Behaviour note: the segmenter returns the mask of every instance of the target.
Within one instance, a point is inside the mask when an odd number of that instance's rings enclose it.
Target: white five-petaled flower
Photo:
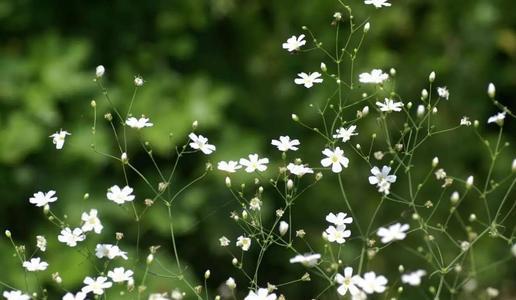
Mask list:
[[[297,51],[301,48],[300,47],[306,44],[306,42],[304,39],[305,35],[303,34],[302,34],[298,37],[297,37],[294,35],[289,38],[286,42],[282,44],[282,48],[287,50],[289,52]]]
[[[204,154],[208,155],[215,151],[216,147],[214,145],[208,144],[208,139],[205,137],[201,135],[196,135],[195,133],[191,133],[190,132],[189,137],[192,142],[188,145],[192,148],[196,150],[201,150]]]
[[[223,161],[219,161],[221,162],[218,162],[217,168],[222,171],[224,171],[230,173],[234,173],[243,166],[239,165],[237,161],[227,161],[229,162]]]
[[[327,167],[331,165],[333,173],[339,173],[342,171],[342,167],[347,168],[349,163],[349,159],[348,158],[344,156],[344,151],[339,148],[341,147],[337,147],[333,150],[332,150],[328,148],[324,149],[322,152],[326,157],[321,160],[321,162],[322,166]]]
[[[227,237],[223,236],[220,239],[219,237],[219,242],[221,247],[225,247],[229,246],[230,242],[230,241]]]
[[[42,259],[38,257],[34,258],[33,258],[29,261],[24,261],[22,265],[26,270],[31,272],[38,271],[43,271],[47,269],[48,265],[48,263],[40,260]]]
[[[352,136],[359,135],[355,131],[357,127],[356,125],[353,125],[347,128],[347,129],[342,127],[336,130],[336,134],[333,135],[333,138],[338,138],[342,139],[342,142],[345,142],[351,139]]]
[[[408,284],[414,286],[419,286],[421,283],[421,279],[425,274],[426,276],[426,271],[424,270],[419,270],[412,272],[405,274],[404,273],[401,277],[401,280],[403,283]]]
[[[66,244],[71,247],[75,247],[76,246],[78,241],[79,242],[85,240],[86,236],[84,235],[82,230],[79,228],[71,229],[67,227],[62,230],[61,231],[59,237],[58,235],[58,240],[61,242]]]
[[[388,280],[383,276],[382,275],[376,276],[375,272],[370,271],[364,274],[362,278],[360,279],[359,284],[359,285],[365,293],[370,294],[377,292],[375,293],[382,293],[386,290],[386,286],[385,286],[388,282]]]
[[[380,192],[386,194],[386,195],[390,193],[390,185],[395,182],[397,178],[396,175],[389,175],[390,170],[391,172],[391,167],[387,166],[383,166],[381,172],[379,168],[375,166],[371,170],[372,176],[369,176],[369,183],[378,187],[379,191]]]
[[[449,96],[450,94],[448,89],[446,88],[448,87],[438,87],[437,90],[438,96],[444,99],[449,100]]]
[[[257,170],[261,172],[265,171],[267,168],[266,164],[270,163],[268,158],[260,158],[259,159],[258,154],[249,154],[248,159],[244,158],[241,158],[239,162],[242,166],[246,167],[245,170],[246,172],[251,173]]]
[[[349,291],[351,295],[357,295],[360,291],[358,287],[357,286],[361,280],[361,277],[358,275],[353,275],[353,268],[347,266],[344,270],[344,276],[339,273],[335,276],[335,281],[340,285],[337,289],[337,291],[340,295],[345,296],[349,289]]]
[[[30,300],[30,296],[27,295],[22,293],[21,291],[4,291],[3,293],[3,297],[8,300]]]
[[[289,163],[287,166],[287,168],[291,174],[293,174],[300,177],[308,173],[312,174],[313,172],[313,170],[307,166],[294,164],[293,163]]]
[[[350,230],[346,230],[346,226],[344,225],[337,228],[334,227],[336,226],[331,225],[324,231],[323,236],[330,242],[335,242],[339,244],[343,244],[346,240],[345,239],[349,237],[351,235],[351,231]]]
[[[295,147],[301,144],[300,143],[298,139],[293,139],[291,140],[289,136],[281,136],[280,135],[279,140],[272,139],[271,144],[277,147],[279,151],[285,152],[289,150],[296,151],[298,150],[298,147]]]
[[[294,257],[290,259],[290,263],[301,263],[303,266],[308,267],[313,267],[317,265],[318,261],[321,257],[321,255],[317,253],[315,254],[311,254],[297,255]]]
[[[110,200],[118,204],[122,204],[126,202],[132,201],[136,198],[134,197],[136,196],[132,195],[133,189],[128,186],[126,186],[121,189],[118,185],[115,185],[110,188],[109,188],[107,192],[107,196],[108,200]]]
[[[79,292],[76,294],[75,295],[69,292],[63,296],[62,300],[85,300],[87,295],[86,293],[80,292]]]
[[[501,112],[494,115],[492,116],[488,119],[487,123],[495,123],[500,126],[502,126],[503,125],[506,113],[507,112]]]
[[[380,84],[387,80],[390,76],[386,73],[385,73],[380,69],[374,69],[369,73],[365,72],[360,74],[359,77],[359,81],[362,83]]]
[[[352,217],[347,217],[347,213],[340,212],[335,215],[334,213],[330,213],[325,217],[326,221],[333,224],[337,226],[337,228],[341,228],[346,227],[346,224],[351,224],[353,220]]]
[[[392,4],[387,1],[389,0],[365,0],[364,2],[365,4],[369,4],[373,5],[377,8],[380,8],[384,6],[386,7],[390,7],[391,5]]]
[[[321,75],[319,72],[308,73],[310,74],[303,72],[298,73],[299,78],[296,78],[294,81],[296,84],[305,86],[305,88],[311,88],[314,84],[315,83],[320,83],[324,81],[321,77],[320,79]]]
[[[385,244],[391,242],[391,241],[402,240],[406,237],[406,233],[405,232],[409,229],[409,225],[407,224],[403,224],[397,223],[392,225],[387,228],[381,227],[378,229],[377,234],[381,238],[381,242]]]
[[[67,135],[71,135],[72,134],[66,131],[60,130],[60,131],[55,133],[50,136],[50,138],[54,139],[52,141],[54,145],[55,143],[56,149],[58,149],[59,150],[63,148],[65,141],[65,139]]]
[[[95,251],[95,255],[99,258],[107,257],[107,258],[111,260],[117,257],[121,257],[125,260],[129,259],[127,258],[127,252],[122,251],[119,247],[120,246],[109,244],[97,244],[96,247]]]
[[[47,241],[45,237],[41,235],[37,235],[39,236],[36,236],[36,245],[39,250],[43,252],[45,252],[46,251]]]
[[[51,190],[46,193],[40,192],[34,193],[33,197],[30,198],[29,201],[31,204],[35,204],[37,207],[41,207],[46,205],[52,202],[55,202],[58,198],[53,196],[57,193],[53,190]]]
[[[397,112],[401,111],[401,107],[403,107],[403,103],[401,102],[394,102],[394,100],[388,98],[384,98],[384,103],[380,102],[376,102],[376,104],[380,109],[381,111],[386,112],[390,112],[394,111]]]
[[[133,280],[133,276],[134,272],[131,270],[126,270],[122,267],[118,267],[113,269],[113,270],[108,272],[108,277],[110,277],[113,282],[118,282],[116,283],[128,281],[129,282]]]
[[[256,291],[250,291],[248,295],[243,299],[246,300],[276,300],[277,298],[276,294],[273,293],[271,294],[270,295],[268,289],[264,288],[260,288]]]
[[[126,121],[126,123],[129,127],[134,128],[141,129],[145,127],[152,127],[153,125],[154,124],[149,122],[150,119],[148,118],[142,117],[138,119],[134,117],[129,117]]]
[[[94,279],[90,277],[86,277],[83,282],[83,283],[87,285],[83,287],[82,290],[83,293],[87,293],[92,292],[93,294],[100,295],[104,294],[104,289],[106,289],[112,287],[112,282],[106,281],[109,279],[106,277],[100,276]]]
[[[248,251],[251,245],[251,239],[243,236],[239,236],[237,239],[236,245],[237,247],[241,247],[243,251]]]
[[[89,214],[85,212],[82,213],[81,219],[84,223],[81,228],[84,232],[92,231],[92,229],[95,233],[100,234],[103,228],[103,224],[102,226],[100,219],[97,217],[98,213],[96,209],[91,209],[89,213]]]

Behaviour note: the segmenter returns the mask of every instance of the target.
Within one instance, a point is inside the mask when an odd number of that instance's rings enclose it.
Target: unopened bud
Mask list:
[[[10,239],[11,237],[12,236],[10,231],[9,230],[5,230],[5,236]]]
[[[476,214],[470,214],[469,219],[470,222],[473,222],[477,220]]]
[[[432,167],[434,167],[434,168],[438,165],[439,161],[439,158],[438,157],[434,157],[432,161]]]
[[[279,225],[279,232],[281,236],[283,236],[287,233],[289,226],[289,224],[287,222],[283,221],[281,221]]]
[[[489,97],[493,99],[495,98],[496,90],[495,85],[493,83],[489,83],[487,92]]]
[[[195,130],[197,129],[198,125],[198,121],[196,120],[194,121],[193,121],[192,125],[192,129]]]
[[[425,89],[424,88],[421,92],[421,98],[423,101],[427,99],[429,94],[428,95],[428,91]]]
[[[105,72],[105,69],[103,65],[98,65],[96,68],[96,77],[99,78],[103,76]]]
[[[434,71],[432,71],[429,76],[429,81],[430,83],[434,82],[436,75]]]
[[[466,187],[467,189],[471,188],[474,182],[474,178],[473,176],[469,176],[466,181]]]
[[[364,25],[363,32],[366,33],[370,30],[370,23],[368,22]]]
[[[323,62],[321,62],[320,67],[322,72],[327,72],[327,67],[325,63]]]
[[[232,261],[232,263],[235,267],[238,263],[238,259],[237,258],[233,258]]]
[[[288,180],[286,185],[288,190],[292,190],[293,186],[294,186],[294,182],[290,179]]]
[[[135,86],[139,87],[143,86],[144,82],[143,78],[139,76],[137,76],[134,78],[134,82]]]
[[[96,107],[96,101],[95,100],[91,100],[90,105],[93,109],[94,108]]]
[[[205,271],[204,276],[205,279],[209,279],[209,278],[211,274],[210,270],[209,269]]]
[[[126,152],[123,152],[121,155],[121,160],[123,164],[128,164],[128,157]]]
[[[230,177],[226,177],[225,179],[225,183],[228,188],[232,187],[231,186],[231,181]]]
[[[391,68],[389,73],[390,73],[391,76],[395,76],[396,74],[396,69],[395,68]]]
[[[299,121],[299,117],[295,114],[292,114],[291,117],[293,121],[298,122]]]
[[[454,191],[451,196],[450,199],[453,205],[457,204],[457,203],[459,200],[460,196],[458,192],[456,191]]]
[[[149,264],[151,264],[152,263],[154,259],[154,255],[153,254],[149,254],[146,259],[146,263]]]
[[[418,105],[417,110],[417,116],[419,117],[423,117],[425,112],[425,106],[423,105]]]
[[[512,167],[511,168],[512,172],[516,172],[516,158],[514,159],[513,159],[512,163]]]

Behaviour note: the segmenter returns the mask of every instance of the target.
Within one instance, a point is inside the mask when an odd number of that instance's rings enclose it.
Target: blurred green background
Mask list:
[[[44,217],[40,209],[28,204],[28,199],[35,191],[56,189],[60,200],[52,206],[58,213],[67,214],[71,223],[78,222],[81,212],[96,206],[105,226],[103,234],[87,241],[92,247],[97,242],[113,242],[114,232],[123,231],[127,239],[120,244],[132,254],[136,229],[128,226],[131,216],[105,199],[105,191],[110,186],[124,183],[120,166],[91,151],[92,99],[97,100],[99,116],[96,141],[100,149],[116,154],[110,130],[102,115],[110,110],[93,80],[95,67],[101,63],[107,68],[104,81],[115,104],[125,108],[133,93],[133,75],[142,75],[146,82],[135,100],[134,115],[146,114],[156,126],[142,131],[141,140],[149,141],[159,163],[169,172],[175,146],[184,142],[194,120],[199,120],[199,131],[217,145],[217,153],[207,158],[197,153],[181,161],[174,188],[182,186],[203,171],[206,161],[236,159],[255,151],[279,162],[280,156],[270,145],[270,139],[285,134],[299,138],[305,147],[295,155],[316,166],[325,141],[290,121],[290,114],[296,111],[308,124],[318,125],[319,120],[309,104],[322,102],[333,90],[333,84],[324,84],[308,90],[292,83],[298,71],[318,71],[321,60],[334,67],[317,52],[291,55],[280,47],[290,35],[303,33],[300,26],[307,25],[323,43],[330,45],[334,39],[333,12],[346,12],[335,0],[303,1],[176,0],[168,1],[100,1],[2,0],[0,5],[0,188],[1,193],[0,228],[10,229],[16,241],[34,250],[36,234],[45,234],[49,240],[49,251],[42,255],[52,266],[39,277],[53,293],[60,290],[50,282],[50,274],[59,270],[68,289],[78,288],[84,276],[92,272],[76,251],[55,252],[57,230]],[[513,106],[516,83],[516,2],[509,0],[472,0],[466,1],[398,0],[388,9],[375,9],[356,0],[349,2],[358,21],[370,18],[371,28],[356,62],[357,73],[375,68],[396,68],[397,91],[406,101],[417,100],[430,72],[436,70],[438,85],[447,85],[451,93],[450,101],[440,108],[441,128],[454,126],[464,114],[483,123],[496,111],[485,94],[488,81],[497,84],[497,98]],[[224,187],[222,175],[214,171],[207,178],[184,194],[175,204],[173,212],[181,257],[194,281],[200,282],[205,269],[211,269],[212,277],[209,286],[213,293],[229,275],[243,283],[243,278],[231,264],[231,256],[218,246],[218,238],[224,234],[234,241],[241,233],[228,215],[238,207]],[[439,156],[448,173],[464,178],[473,173],[481,183],[488,167],[487,155],[472,130],[461,129],[460,135],[438,137],[421,153],[427,157],[420,161],[426,167],[433,156]],[[334,177],[326,176],[325,180],[296,204],[294,226],[306,230],[315,244],[319,244],[326,213],[345,209]],[[163,205],[155,205],[142,225],[142,246],[162,245],[159,256],[165,265],[173,268],[166,210]],[[358,163],[345,176],[352,204],[363,219],[371,215],[379,196],[365,179],[369,171],[365,163]],[[261,277],[263,281],[284,282],[300,277],[304,269],[286,263],[291,254],[280,250],[266,257]],[[7,240],[0,240],[0,280],[18,287],[23,287],[23,272]],[[478,289],[493,285],[514,298],[515,269],[513,260],[491,272],[484,273]],[[387,251],[372,262],[374,269],[395,280],[398,264],[404,263],[409,270],[424,266],[421,260],[403,258],[394,251]],[[129,159],[157,184],[154,168],[135,135],[130,137]],[[477,257],[480,265],[509,255],[507,243],[492,239]],[[283,290],[292,299],[302,299],[306,294],[315,295],[322,289],[316,282],[288,287]],[[72,132],[63,151],[57,153],[48,136],[61,128]],[[164,291],[184,287],[174,280],[154,278],[149,290]],[[133,173],[130,179],[139,202],[153,195]],[[399,206],[391,205],[379,218],[376,227],[401,217]],[[514,151],[512,146],[495,170],[497,178],[508,172]],[[507,140],[515,143],[514,122],[508,121]],[[463,215],[481,210],[480,203],[469,203]],[[490,140],[497,135],[496,127],[480,129]],[[348,246],[350,264],[360,248],[357,244]],[[367,143],[369,137],[364,133],[355,142]],[[428,190],[422,198],[432,199],[436,191]],[[337,294],[330,292],[325,296],[334,300]],[[370,119],[369,131],[374,132],[374,122]],[[84,193],[90,193],[90,199],[83,200]],[[273,193],[267,199],[273,203]]]

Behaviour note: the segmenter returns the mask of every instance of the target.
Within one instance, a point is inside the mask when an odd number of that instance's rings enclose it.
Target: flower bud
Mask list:
[[[472,187],[474,181],[474,177],[473,176],[469,176],[466,181],[466,187],[467,189],[471,188],[471,185]]]
[[[226,281],[226,285],[227,285],[229,289],[234,290],[236,288],[236,284],[235,280],[231,277],[229,277]]]
[[[390,73],[391,76],[395,76],[396,74],[396,69],[395,68],[391,68],[389,73]]]
[[[144,82],[143,78],[141,76],[137,76],[134,78],[134,82],[135,86],[139,87],[143,86]]]
[[[198,121],[196,120],[194,120],[192,124],[192,129],[195,130],[197,129],[198,125]]]
[[[434,82],[436,75],[434,71],[432,71],[429,76],[429,81],[430,83]]]
[[[428,94],[429,95],[427,90],[425,89],[424,88],[421,92],[421,98],[422,100],[426,100],[428,98]]]
[[[412,102],[408,102],[406,106],[408,109],[412,109],[410,108],[414,105],[413,104]]]
[[[292,114],[291,117],[293,121],[298,122],[299,121],[299,117],[295,114]]]
[[[231,186],[231,181],[230,177],[226,177],[225,180],[226,187],[230,188]]]
[[[146,259],[146,262],[147,264],[151,264],[153,262],[154,258],[153,254],[149,254]]]
[[[364,25],[363,32],[366,33],[370,30],[370,23],[368,22]]]
[[[470,222],[473,222],[477,220],[477,218],[475,214],[470,214],[469,219]]]
[[[513,158],[512,165],[511,169],[513,173],[516,172],[516,157],[514,160]]]
[[[327,72],[327,67],[325,63],[323,62],[321,62],[320,67],[321,71],[323,72]]]
[[[283,236],[287,233],[289,226],[289,224],[287,222],[283,221],[281,221],[279,225],[279,232],[281,236]]]
[[[103,65],[98,65],[96,68],[96,77],[99,78],[103,76],[105,72],[105,69]]]
[[[5,236],[10,239],[11,237],[12,236],[10,231],[9,230],[5,230]]]
[[[438,157],[434,157],[432,161],[432,167],[434,167],[434,168],[438,165],[439,161],[439,158]]]
[[[233,258],[232,261],[232,263],[235,267],[238,263],[238,259],[237,258]]]
[[[425,112],[425,106],[423,105],[418,105],[417,110],[417,116],[419,117],[423,117]]]
[[[96,107],[96,101],[95,100],[91,100],[90,105],[93,109],[94,108]]]
[[[452,204],[456,205],[459,200],[460,196],[458,192],[456,191],[454,191],[451,196],[450,199],[452,203]]]
[[[288,180],[286,185],[288,190],[292,190],[293,186],[294,186],[294,182],[290,179]]]
[[[205,279],[209,279],[209,278],[211,274],[210,270],[209,269],[205,271],[204,276]]]
[[[128,164],[128,157],[126,152],[123,152],[121,156],[121,160],[123,164]]]
[[[496,93],[496,89],[494,84],[493,83],[489,83],[487,92],[489,97],[493,99],[494,99]]]
[[[362,110],[362,117],[365,117],[369,112],[369,108],[368,106],[364,106]]]

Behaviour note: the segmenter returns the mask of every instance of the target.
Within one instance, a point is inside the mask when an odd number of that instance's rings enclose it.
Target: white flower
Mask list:
[[[436,177],[437,180],[445,179],[447,175],[443,168],[439,169],[434,173]]]
[[[82,300],[86,299],[87,294],[82,292],[78,292],[77,294],[68,293],[63,296],[62,300]]]
[[[51,190],[46,193],[40,192],[34,193],[33,197],[30,198],[29,201],[31,204],[35,204],[37,207],[41,207],[46,205],[52,202],[55,202],[58,198],[53,196],[57,193],[53,190]]]
[[[50,136],[53,140],[52,141],[54,145],[55,143],[57,149],[59,150],[63,148],[65,141],[65,139],[67,135],[71,135],[72,134],[66,131],[60,130],[60,131],[55,133]]]
[[[469,119],[469,117],[465,116],[460,120],[460,125],[465,126],[471,126],[472,123],[471,122]]]
[[[86,236],[84,235],[82,230],[80,228],[76,228],[72,230],[68,227],[66,227],[61,231],[59,237],[58,235],[58,240],[63,243],[66,243],[69,247],[74,247],[78,244],[76,243],[85,240]]]
[[[377,8],[381,8],[383,6],[387,7],[391,6],[391,3],[388,3],[388,0],[365,0],[364,2],[365,4],[369,4],[373,5]]]
[[[401,107],[403,107],[403,103],[401,102],[394,102],[393,100],[386,98],[384,99],[384,103],[378,102],[376,102],[376,104],[380,109],[381,111],[388,112],[396,111],[397,112],[401,111]]]
[[[299,78],[295,78],[294,82],[299,85],[303,85],[307,88],[311,88],[314,84],[315,83],[320,83],[324,81],[321,77],[320,79],[321,75],[319,72],[308,73],[310,74],[303,72],[298,73]]]
[[[260,210],[261,208],[262,202],[259,198],[255,197],[250,200],[249,206],[251,210]]]
[[[95,249],[97,258],[101,258],[106,257],[111,260],[117,257],[121,257],[126,260],[128,259],[127,254],[127,252],[122,251],[117,245],[107,244],[97,244]]]
[[[347,217],[347,214],[345,213],[340,212],[336,215],[333,213],[329,213],[325,218],[327,222],[331,223],[337,226],[337,228],[344,228],[347,226],[344,224],[351,224],[353,220],[352,217]]]
[[[369,183],[373,185],[377,185],[378,189],[379,187],[379,192],[383,193],[387,195],[390,191],[390,185],[395,182],[397,178],[396,175],[389,175],[390,170],[391,172],[391,167],[387,166],[383,166],[381,172],[379,168],[375,166],[371,170],[371,172],[373,176],[369,176]]]
[[[222,171],[228,172],[229,173],[233,173],[235,172],[243,166],[239,165],[237,161],[227,161],[229,162],[223,161],[219,161],[221,162],[218,162],[217,168]]]
[[[359,285],[365,293],[370,294],[377,292],[375,293],[383,293],[386,289],[386,285],[388,281],[384,276],[380,275],[381,276],[376,276],[375,272],[366,272],[359,282]]]
[[[43,271],[47,269],[48,265],[48,263],[40,260],[42,259],[38,257],[34,258],[33,258],[29,261],[24,261],[22,265],[26,270],[31,272],[38,271]]]
[[[109,271],[107,275],[111,278],[113,282],[121,282],[128,281],[128,282],[133,280],[133,274],[134,274],[132,270],[126,270],[122,267],[117,267],[119,268],[115,268],[111,271]]]
[[[97,216],[98,213],[96,209],[91,209],[89,214],[85,212],[83,212],[81,218],[84,223],[81,229],[85,232],[92,231],[92,229],[95,233],[100,234],[103,228],[103,224],[102,226],[100,219]]]
[[[226,280],[225,284],[232,290],[234,290],[236,288],[236,284],[235,280],[231,277],[230,277]]]
[[[22,293],[21,291],[4,291],[3,293],[3,297],[8,300],[30,300],[30,296],[27,295]]]
[[[404,232],[409,229],[409,225],[407,224],[403,224],[397,223],[392,225],[387,228],[381,227],[378,230],[377,235],[381,237],[381,242],[385,244],[391,242],[391,241],[402,240],[406,237],[406,233]]]
[[[342,143],[343,142],[349,141],[352,136],[358,135],[359,134],[355,132],[357,126],[355,125],[353,125],[346,129],[342,127],[336,130],[336,134],[333,135],[333,138],[338,138],[342,139]]]
[[[143,86],[144,82],[143,78],[140,76],[135,76],[134,81],[135,86],[139,87]]]
[[[495,115],[491,116],[488,120],[487,123],[495,123],[500,126],[502,126],[503,125],[506,113],[504,112],[500,112]]]
[[[345,238],[347,238],[351,235],[351,231],[349,230],[344,230],[346,229],[345,225],[338,228],[333,227],[335,226],[330,225],[325,231],[322,235],[330,242],[335,242],[339,244],[342,244],[346,242]]]
[[[380,84],[382,83],[390,77],[387,73],[383,73],[383,71],[379,69],[373,69],[370,73],[364,72],[366,73],[361,73],[359,76],[359,80],[361,83],[365,83]]]
[[[244,158],[241,158],[239,162],[242,166],[246,167],[245,170],[246,172],[251,173],[257,170],[261,172],[265,171],[267,168],[266,164],[270,163],[269,162],[268,158],[260,158],[259,159],[258,154],[249,154],[248,159]]]
[[[237,239],[236,245],[237,247],[241,247],[243,251],[248,251],[251,245],[251,239],[243,236],[239,236]]]
[[[220,238],[219,239],[220,246],[224,247],[229,246],[230,242],[230,240],[224,236],[223,236]]]
[[[293,258],[290,259],[290,263],[301,263],[303,266],[308,267],[315,267],[313,266],[317,265],[318,261],[321,257],[321,255],[319,254],[306,254],[304,255],[297,255]]]
[[[340,285],[337,290],[338,293],[343,296],[349,291],[351,295],[355,295],[359,293],[360,291],[358,287],[357,286],[359,283],[361,279],[359,275],[354,275],[353,277],[353,268],[347,266],[344,270],[344,276],[339,273],[335,276],[335,281]]]
[[[344,151],[342,150],[338,147],[337,147],[332,151],[331,149],[327,148],[321,152],[327,157],[322,159],[321,162],[322,166],[327,167],[332,166],[332,171],[335,173],[339,173],[342,171],[342,167],[343,167],[347,168],[349,163],[349,159],[344,156]]]
[[[410,273],[404,274],[401,277],[401,281],[406,284],[408,284],[414,286],[419,286],[421,283],[421,279],[425,274],[426,276],[426,271],[424,270],[418,270]]]
[[[303,165],[299,165],[291,163],[290,162],[287,166],[288,171],[293,174],[300,177],[308,173],[312,174],[313,172],[314,171],[310,168]]]
[[[286,42],[282,44],[283,49],[285,49],[289,52],[297,51],[301,48],[300,47],[306,44],[306,42],[304,39],[305,35],[303,34],[302,34],[298,37],[297,37],[294,35],[289,38]]]
[[[201,135],[196,135],[195,133],[191,133],[190,132],[189,137],[192,142],[192,143],[189,144],[191,148],[198,150],[201,150],[204,154],[208,155],[215,151],[216,147],[214,145],[208,144],[208,139],[205,137]]]
[[[45,237],[40,235],[36,236],[36,245],[39,250],[43,252],[45,252],[46,251],[47,241]]]
[[[96,72],[96,77],[99,78],[103,76],[105,72],[105,69],[103,65],[98,65],[96,68],[95,74]]]
[[[449,95],[450,95],[448,90],[447,87],[439,87],[437,88],[437,92],[439,96],[439,97],[443,98],[447,100],[449,100]]]
[[[256,292],[254,291],[250,291],[248,295],[243,299],[246,300],[276,300],[277,298],[276,294],[272,293],[273,294],[269,294],[268,289],[264,288],[259,288]]]
[[[134,128],[141,129],[145,127],[152,127],[154,123],[150,123],[149,120],[151,119],[143,117],[142,117],[139,119],[138,119],[134,117],[129,117],[126,121],[126,123],[129,127]]]
[[[107,277],[100,276],[94,279],[90,277],[86,277],[83,282],[83,283],[87,285],[83,287],[82,290],[83,293],[87,293],[91,292],[97,295],[101,295],[104,294],[104,289],[110,288],[112,286],[112,282],[107,281]]]
[[[132,195],[133,189],[128,186],[123,187],[123,189],[119,189],[118,185],[115,185],[110,188],[109,188],[107,192],[107,196],[108,200],[110,200],[118,204],[122,204],[125,202],[134,201],[135,197],[136,196]]]
[[[301,145],[298,139],[295,139],[291,140],[289,136],[281,136],[280,135],[279,140],[272,139],[271,144],[277,147],[279,151],[285,152],[289,150],[295,151],[299,148],[295,146]]]

